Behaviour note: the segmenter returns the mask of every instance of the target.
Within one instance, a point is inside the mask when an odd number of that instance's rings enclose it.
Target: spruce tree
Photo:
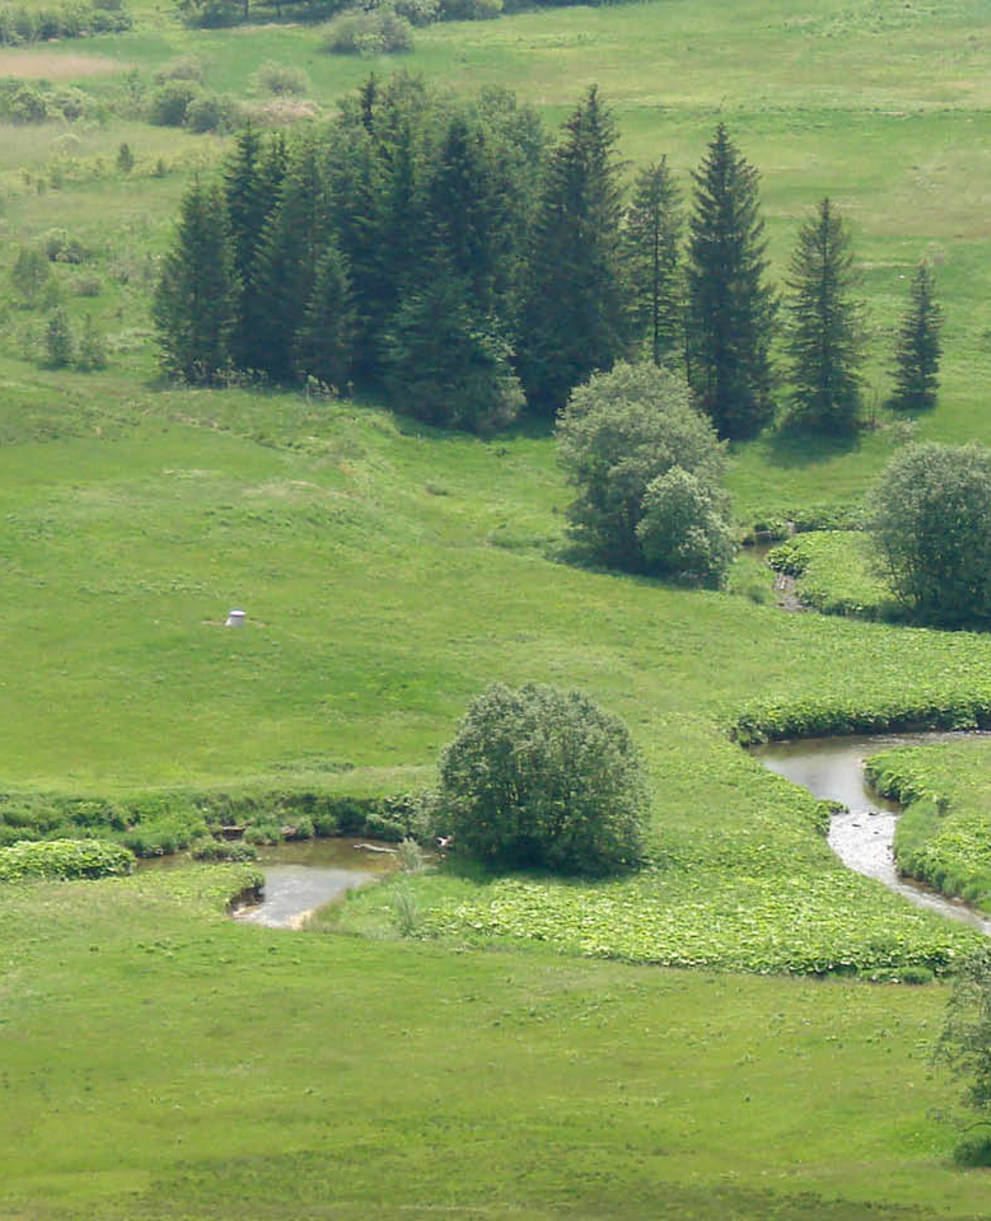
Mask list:
[[[551,417],[564,405],[572,388],[597,370],[608,370],[628,349],[629,326],[625,305],[620,226],[622,208],[616,126],[609,111],[603,104],[595,86],[591,86],[563,127],[563,138],[550,153],[531,255],[529,282],[522,318],[518,367],[532,413]]]
[[[466,278],[459,276],[441,254],[405,286],[386,342],[387,362],[386,386],[395,409],[437,426],[487,433],[509,424],[523,405],[523,393],[509,362],[510,350],[494,319],[480,317]]]
[[[894,367],[895,387],[888,405],[897,410],[922,410],[935,408],[939,383],[938,374],[941,355],[940,332],[943,314],[934,299],[934,286],[932,270],[924,260],[917,268],[911,287],[909,304],[901,323]]]
[[[345,261],[336,244],[332,240],[326,247],[317,266],[313,291],[306,308],[296,340],[296,366],[300,376],[313,378],[340,391],[347,384],[352,356],[353,330],[353,312],[350,287]]]
[[[694,177],[695,193],[688,248],[686,330],[686,363],[688,379],[699,402],[724,438],[743,438],[755,436],[773,415],[772,372],[769,352],[776,310],[776,300],[764,277],[767,266],[762,221],[759,216],[758,173],[739,153],[721,122]]]
[[[279,136],[266,143],[255,128],[248,126],[237,136],[234,149],[224,169],[223,192],[230,226],[233,264],[238,283],[237,322],[231,344],[234,363],[241,368],[252,368],[256,362],[256,354],[263,331],[267,304],[260,290],[259,279],[261,248],[267,225],[278,204],[280,188],[285,172],[286,151],[283,140]]]
[[[166,373],[194,383],[210,382],[230,364],[230,340],[235,320],[236,282],[223,197],[217,187],[205,187],[197,180],[183,198],[173,245],[165,256],[154,297],[152,312],[161,351],[161,363]]]
[[[262,242],[255,285],[259,297],[264,303],[264,314],[259,320],[257,348],[253,364],[277,381],[291,380],[296,374],[295,351],[296,338],[315,287],[316,269],[330,236],[328,211],[318,149],[313,138],[307,138],[291,157],[281,189],[278,207],[269,220]]]
[[[636,336],[646,341],[653,364],[660,366],[680,345],[683,334],[682,309],[682,287],[679,272],[679,248],[682,220],[679,205],[680,194],[666,161],[663,157],[660,162],[643,167],[635,179],[632,198],[625,214],[624,243],[631,297],[631,315]]]
[[[839,435],[849,434],[856,429],[861,406],[862,308],[853,296],[856,284],[848,229],[828,198],[823,198],[815,214],[802,225],[790,265],[787,340],[792,390],[792,417],[796,423],[816,431]]]

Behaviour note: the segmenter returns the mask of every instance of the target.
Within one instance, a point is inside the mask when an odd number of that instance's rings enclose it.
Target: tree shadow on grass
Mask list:
[[[806,467],[844,457],[859,449],[861,434],[857,432],[829,436],[785,425],[763,436],[762,441],[770,465],[790,469]]]

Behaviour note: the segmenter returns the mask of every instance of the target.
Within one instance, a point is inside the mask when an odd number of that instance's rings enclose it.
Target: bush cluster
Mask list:
[[[324,42],[325,49],[330,53],[365,55],[372,56],[410,51],[413,47],[413,31],[410,21],[392,8],[383,5],[370,10],[358,9],[347,11],[336,17],[327,27]]]
[[[12,4],[0,4],[0,45],[14,45],[54,39],[74,38],[100,34],[122,32],[133,27],[133,19],[120,0],[100,0],[92,4],[79,0],[66,0],[62,3],[44,3],[40,5]]]
[[[130,873],[134,864],[134,856],[125,847],[95,839],[67,840],[63,839],[43,842],[18,842],[8,847],[0,848],[0,883],[28,879],[61,879],[96,878]]]

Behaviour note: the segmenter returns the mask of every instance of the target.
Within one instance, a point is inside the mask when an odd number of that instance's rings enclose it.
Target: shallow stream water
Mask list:
[[[372,845],[376,852],[361,847],[371,841],[332,838],[285,843],[260,851],[258,864],[265,876],[262,900],[259,904],[239,909],[235,914],[236,920],[279,928],[298,928],[309,913],[342,896],[349,890],[368,883],[395,868],[395,857],[386,845]]]
[[[991,936],[991,919],[960,901],[948,899],[922,885],[899,876],[892,848],[900,806],[875,794],[866,784],[863,769],[864,759],[897,746],[912,746],[990,736],[986,734],[930,732],[814,739],[769,744],[753,751],[767,768],[810,791],[816,798],[841,802],[848,812],[835,815],[831,820],[828,841],[835,853],[849,868],[876,879],[919,906],[972,925]]]

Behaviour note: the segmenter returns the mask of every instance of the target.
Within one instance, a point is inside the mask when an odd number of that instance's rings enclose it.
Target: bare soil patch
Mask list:
[[[128,66],[108,57],[82,54],[59,54],[48,50],[13,49],[0,52],[0,77],[12,77],[24,79],[67,80],[122,71]]]

